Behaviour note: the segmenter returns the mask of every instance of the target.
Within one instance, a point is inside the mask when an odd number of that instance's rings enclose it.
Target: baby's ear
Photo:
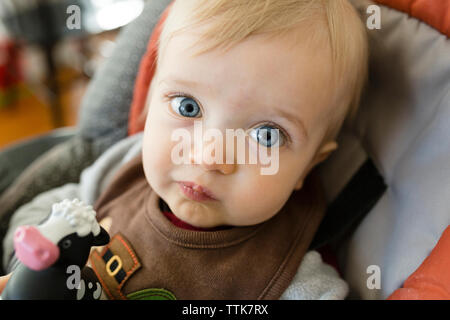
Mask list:
[[[311,169],[328,158],[334,150],[335,151],[338,147],[338,145],[336,141],[331,141],[326,143],[325,143],[316,154],[315,158],[313,161],[313,165]]]
[[[303,184],[305,178],[314,167],[328,158],[332,152],[336,150],[338,147],[338,145],[336,141],[331,141],[326,143],[317,151],[317,152],[314,159],[310,163],[305,171],[305,172],[297,182],[294,188],[295,190],[299,190],[302,188]]]
[[[297,191],[300,190],[302,188],[304,179],[302,178],[298,180],[296,186],[293,188]]]

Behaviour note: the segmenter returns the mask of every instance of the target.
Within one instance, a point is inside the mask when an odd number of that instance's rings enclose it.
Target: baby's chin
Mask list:
[[[256,225],[264,222],[270,219],[270,217],[264,220],[258,219],[244,219],[229,217],[226,220],[227,215],[219,211],[214,210],[214,208],[209,207],[205,204],[193,202],[189,203],[188,200],[182,203],[179,207],[172,209],[176,217],[184,222],[189,224],[194,227],[203,228],[230,227],[244,227]]]
[[[202,228],[212,228],[224,225],[223,221],[219,212],[210,207],[206,204],[190,200],[184,199],[180,199],[173,207],[169,205],[177,218],[195,227]]]

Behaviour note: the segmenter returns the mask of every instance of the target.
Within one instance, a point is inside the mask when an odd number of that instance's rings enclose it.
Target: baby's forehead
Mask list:
[[[265,78],[277,76],[281,73],[288,75],[294,80],[298,77],[309,77],[312,82],[320,78],[324,89],[326,86],[325,82],[332,78],[333,56],[327,31],[327,27],[321,19],[316,19],[314,23],[308,20],[282,33],[270,32],[251,34],[238,41],[224,42],[214,48],[214,41],[204,36],[211,27],[211,23],[206,23],[187,29],[177,29],[177,22],[173,22],[166,26],[168,30],[163,30],[162,37],[168,37],[160,42],[162,47],[159,56],[161,60],[168,59],[173,70],[177,69],[173,63],[182,60],[190,65],[195,58],[202,63],[207,60],[219,67],[223,65],[223,69],[240,67],[239,60],[259,70],[259,78],[261,82]],[[316,66],[313,70],[310,66]],[[170,33],[175,30],[174,34]]]
[[[270,50],[271,45],[275,48],[275,52],[269,60],[283,59],[295,61],[295,57],[286,54],[301,46],[303,52],[308,51],[312,53],[310,58],[312,62],[321,60],[328,68],[317,68],[316,73],[310,77],[315,79],[322,78],[322,83],[332,78],[333,83],[328,89],[334,90],[336,95],[340,96],[341,103],[356,106],[364,84],[367,72],[367,39],[365,27],[357,13],[350,3],[346,0],[329,0],[325,1],[307,0],[297,0],[257,1],[252,2],[241,0],[232,1],[222,0],[212,0],[208,1],[196,0],[176,0],[161,34],[160,50],[163,50],[172,33],[197,30],[202,37],[200,41],[205,51],[218,45],[233,45],[244,41],[258,34],[272,35],[277,41],[286,40],[281,45],[275,41],[269,43],[263,50]],[[302,75],[308,72],[291,68]],[[275,72],[284,72],[283,68]],[[328,84],[322,85],[325,89]]]
[[[284,69],[280,68],[279,72],[288,72],[293,70],[291,66],[300,63],[307,57],[310,62],[320,61],[320,65],[326,64],[327,68],[318,69],[314,70],[317,75],[322,71],[329,72],[332,68],[333,61],[331,49],[327,38],[321,40],[317,37],[312,37],[306,29],[299,27],[283,34],[269,33],[251,35],[237,42],[225,44],[217,47],[208,47],[208,40],[202,38],[202,30],[194,29],[181,31],[174,36],[170,37],[166,43],[168,51],[161,52],[160,57],[162,60],[168,57],[174,60],[192,60],[198,58],[203,61],[208,60],[217,60],[217,63],[224,64],[228,63],[239,62],[238,60],[232,60],[239,58],[249,65],[255,64],[259,67],[267,67],[267,69],[276,69],[276,67],[287,67]],[[264,65],[258,64],[260,59],[264,59]]]
[[[183,32],[172,38],[169,42],[164,55],[161,60],[160,81],[188,83],[214,91],[220,90],[222,94],[227,94],[231,88],[240,92],[240,96],[246,99],[258,93],[268,106],[280,103],[291,105],[291,101],[305,100],[302,96],[309,93],[315,93],[319,96],[324,96],[329,89],[334,89],[330,82],[331,78],[332,60],[329,48],[312,45],[306,41],[300,41],[294,46],[291,40],[300,37],[300,35],[287,35],[283,37],[275,37],[271,35],[252,35],[224,51],[223,48],[215,48],[203,53],[196,55],[197,47],[192,45],[199,41],[199,36],[192,32]],[[260,108],[268,108],[261,103]],[[307,98],[305,103],[312,104]]]

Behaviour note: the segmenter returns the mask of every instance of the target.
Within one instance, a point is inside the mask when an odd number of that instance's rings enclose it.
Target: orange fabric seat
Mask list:
[[[141,61],[136,81],[128,124],[128,132],[130,136],[137,133],[143,131],[145,124],[145,119],[142,115],[145,108],[146,100],[150,84],[156,70],[156,64],[158,40],[162,30],[164,22],[169,12],[171,5],[169,5],[162,14],[159,21],[156,25],[148,44],[146,52]]]
[[[448,226],[433,250],[418,269],[406,280],[402,288],[396,290],[388,299],[391,300],[450,300],[450,226]]]
[[[390,7],[404,12],[428,24],[448,37],[450,37],[450,0],[375,0],[376,2]]]

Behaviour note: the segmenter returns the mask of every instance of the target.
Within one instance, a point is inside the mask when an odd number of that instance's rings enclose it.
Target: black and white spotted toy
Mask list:
[[[108,233],[97,222],[95,212],[91,206],[87,206],[77,199],[59,202],[53,205],[51,214],[43,223],[37,226],[22,226],[17,229],[14,236],[14,243],[15,253],[20,262],[19,266],[15,269],[2,294],[1,299],[5,300],[58,299],[100,299],[102,291],[101,286],[93,270],[86,265],[92,246],[99,246],[106,245],[110,240]]]

